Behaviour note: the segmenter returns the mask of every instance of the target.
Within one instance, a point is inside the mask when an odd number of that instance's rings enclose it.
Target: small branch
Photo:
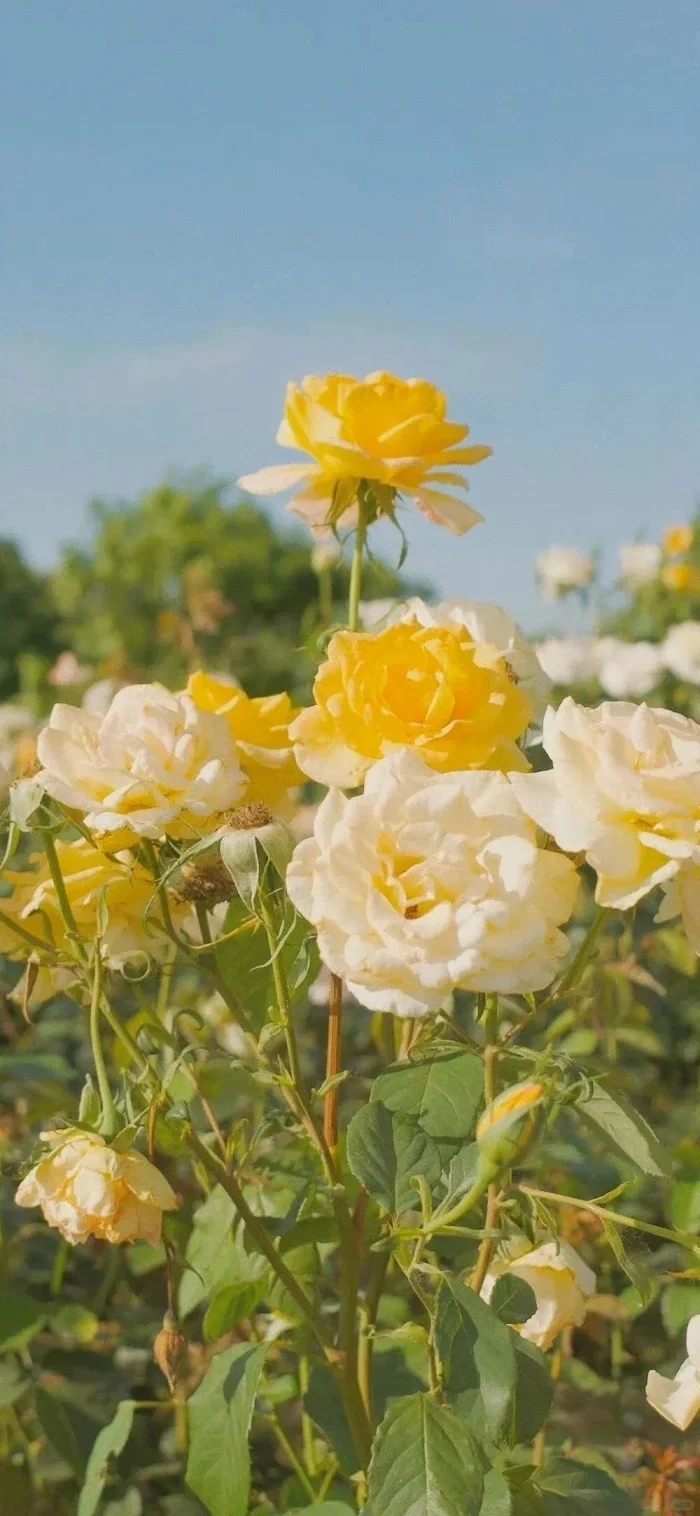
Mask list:
[[[329,1001],[329,1013],[327,1043],[326,1079],[334,1078],[342,1071],[342,1026],[343,1004],[343,985],[340,976],[332,974]],[[331,1152],[335,1153],[338,1143],[338,1122],[339,1088],[337,1085],[326,1093],[324,1101],[324,1138]]]
[[[544,1190],[521,1184],[517,1186],[520,1193],[556,1204],[582,1209],[614,1224],[647,1233],[683,1247],[697,1256],[700,1252],[700,1238],[687,1233],[677,1232],[615,1212],[593,1202]]]

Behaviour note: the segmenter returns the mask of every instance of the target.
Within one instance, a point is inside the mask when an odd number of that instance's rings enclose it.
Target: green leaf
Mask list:
[[[42,1429],[56,1451],[82,1481],[85,1474],[91,1450],[99,1430],[99,1423],[69,1401],[56,1397],[37,1387],[35,1394],[36,1413]]]
[[[71,1302],[56,1305],[50,1312],[50,1327],[57,1334],[75,1338],[79,1343],[86,1344],[92,1342],[99,1331],[99,1319],[91,1310],[77,1303]]]
[[[529,1319],[535,1312],[537,1308],[535,1293],[525,1281],[512,1274],[504,1274],[497,1280],[489,1301],[490,1306],[502,1322],[511,1325],[520,1325]]]
[[[223,1336],[240,1322],[254,1313],[266,1294],[268,1283],[266,1276],[261,1276],[258,1280],[243,1281],[227,1286],[216,1295],[210,1305],[204,1318],[203,1329],[205,1340],[214,1341]]]
[[[694,1233],[700,1233],[700,1177],[695,1175],[689,1176],[681,1174],[673,1187],[670,1210],[672,1223],[677,1229]]]
[[[268,1010],[274,999],[270,950],[265,930],[259,922],[255,921],[215,951],[217,965],[227,985],[239,996],[256,1030],[260,1031],[267,1019]],[[287,973],[292,1003],[300,999],[307,985],[317,974],[320,961],[315,943],[309,943],[309,924],[298,916],[280,951]],[[247,922],[250,915],[240,900],[233,900],[229,906],[222,931],[222,936]],[[303,972],[298,973],[299,961],[304,957]]]
[[[595,1466],[561,1459],[546,1468],[537,1476],[536,1485],[541,1495],[546,1516],[639,1516],[639,1508],[611,1477]]]
[[[503,1323],[510,1325],[521,1325],[533,1315],[536,1309],[536,1297],[532,1288],[514,1274],[506,1273],[497,1278],[490,1292],[488,1302],[491,1308]]]
[[[247,1254],[238,1233],[234,1236],[235,1209],[230,1198],[220,1186],[216,1186],[197,1213],[187,1246],[185,1256],[190,1267],[184,1272],[180,1283],[179,1300],[181,1314],[187,1315],[206,1298],[212,1297],[228,1284],[247,1282],[258,1278],[264,1273],[266,1266],[260,1257]]]
[[[309,1387],[305,1399],[305,1410],[331,1444],[345,1473],[351,1475],[357,1470],[357,1456],[335,1377],[325,1368],[319,1365],[313,1368]],[[425,1375],[422,1379],[407,1360],[406,1350],[393,1346],[386,1348],[378,1338],[373,1359],[373,1397],[377,1418],[381,1420],[391,1405],[398,1399],[424,1390],[426,1383]]]
[[[413,1117],[389,1110],[376,1100],[357,1111],[350,1124],[347,1133],[347,1161],[354,1175],[386,1210],[394,1214],[420,1208],[418,1192],[411,1182],[412,1175],[422,1174],[431,1188],[438,1182],[442,1168],[440,1152],[434,1141],[424,1132]]]
[[[529,1442],[534,1438],[546,1420],[553,1400],[553,1386],[547,1359],[539,1348],[516,1333],[512,1333],[516,1364],[516,1383],[512,1440],[514,1444]]]
[[[700,1283],[678,1281],[670,1285],[664,1289],[661,1299],[661,1312],[665,1328],[670,1337],[678,1336],[683,1332],[692,1317],[700,1313]]]
[[[204,1379],[189,1401],[190,1444],[186,1475],[187,1485],[201,1500],[211,1516],[247,1516],[251,1481],[251,1472],[248,1437],[257,1392],[265,1361],[267,1348],[239,1344],[214,1358]]]
[[[486,1474],[484,1482],[484,1491],[479,1516],[512,1516],[513,1510],[513,1497],[511,1489],[505,1477],[496,1468],[491,1468]]]
[[[425,1133],[434,1138],[466,1140],[472,1133],[475,1121],[483,1100],[483,1066],[481,1058],[468,1051],[400,1064],[381,1075],[373,1082],[370,1099],[379,1102],[390,1110],[414,1117]]]
[[[418,1394],[397,1402],[388,1412],[377,1433],[369,1471],[369,1498],[365,1516],[479,1516],[484,1488],[484,1475],[480,1455],[467,1423],[450,1409],[441,1406],[427,1395]]]
[[[136,1402],[124,1399],[119,1404],[113,1418],[98,1434],[87,1465],[84,1482],[78,1502],[77,1516],[95,1516],[110,1472],[110,1459],[119,1455],[125,1446],[131,1431]]]
[[[24,1347],[40,1329],[46,1320],[47,1310],[46,1304],[38,1301],[20,1291],[10,1288],[3,1288],[0,1298],[0,1353]]]
[[[9,1357],[0,1362],[0,1408],[13,1404],[24,1392],[28,1387],[30,1382],[21,1369],[17,1359]]]
[[[488,1435],[497,1442],[510,1427],[516,1384],[516,1365],[513,1333],[475,1292],[453,1279],[443,1279],[437,1301],[435,1340],[442,1366],[444,1387],[450,1404],[466,1418],[476,1436]]]
[[[661,1177],[670,1177],[673,1172],[672,1158],[646,1121],[621,1094],[614,1095],[595,1081],[590,1098],[581,1097],[574,1106],[583,1121],[610,1150],[633,1164],[646,1174]]]
[[[295,1508],[287,1513],[287,1516],[347,1516],[348,1511],[355,1511],[355,1506],[334,1500],[332,1501],[325,1501],[315,1505],[302,1508]]]

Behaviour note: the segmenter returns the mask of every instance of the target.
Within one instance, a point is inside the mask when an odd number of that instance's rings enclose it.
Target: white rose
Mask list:
[[[700,862],[700,725],[676,713],[623,702],[606,702],[592,709],[581,706],[568,696],[557,710],[549,709],[544,720],[543,745],[553,764],[551,771],[527,775],[510,775],[512,784],[525,810],[566,852],[583,852],[598,875],[596,898],[601,905],[628,909],[656,885],[670,881],[686,859]]]
[[[599,639],[597,646],[597,654],[599,669],[599,681],[605,693],[615,698],[634,698],[646,695],[658,685],[664,671],[664,659],[662,650],[659,645],[644,641],[629,643],[611,637]]]
[[[655,543],[628,543],[621,546],[619,550],[620,577],[628,588],[636,589],[657,579],[663,558],[663,551],[660,545]]]
[[[649,1372],[646,1387],[646,1397],[650,1405],[667,1421],[680,1430],[686,1431],[700,1411],[700,1315],[696,1315],[689,1321],[686,1337],[687,1356],[672,1380],[654,1371]]]
[[[361,627],[365,631],[371,631],[387,623],[390,617],[394,617],[397,605],[396,598],[378,598],[360,601],[359,608],[359,615]]]
[[[497,1259],[487,1274],[481,1293],[484,1299],[490,1300],[497,1281],[504,1273],[510,1273],[528,1283],[536,1296],[536,1312],[517,1328],[521,1336],[546,1351],[563,1330],[583,1324],[588,1308],[588,1304],[596,1289],[596,1276],[568,1243],[551,1241],[518,1256]]]
[[[43,767],[39,777],[47,792],[61,803],[82,813],[88,826],[99,834],[129,830],[144,838],[157,838],[166,833],[182,835],[202,828],[212,816],[231,807],[240,798],[246,783],[227,721],[217,714],[200,711],[188,694],[173,694],[158,684],[128,686],[117,693],[104,717],[60,703],[53,708],[48,726],[40,733],[36,750]]]
[[[655,919],[658,922],[665,922],[680,916],[689,942],[694,952],[700,956],[700,863],[683,863],[678,872],[670,882],[664,886],[664,898]]]
[[[512,673],[514,681],[524,689],[530,698],[535,719],[540,718],[546,706],[550,683],[536,650],[507,611],[495,603],[470,601],[464,598],[455,598],[432,607],[418,598],[413,598],[398,610],[392,619],[403,621],[414,619],[424,626],[464,626],[476,644],[491,650],[505,661]]]
[[[561,687],[586,683],[596,678],[598,673],[597,644],[593,638],[549,638],[536,645],[535,651],[539,662],[549,680]]]
[[[367,1009],[419,1017],[439,1008],[453,988],[510,993],[534,991],[550,984],[569,945],[559,927],[572,914],[579,881],[572,863],[559,854],[537,848],[535,829],[521,810],[509,780],[501,774],[481,771],[436,773],[406,747],[375,764],[368,772],[364,794],[350,799],[332,790],[318,810],[313,837],[298,844],[287,873],[287,888],[294,905],[317,927],[321,957],[329,969],[344,978],[350,990]]]
[[[584,589],[590,585],[594,576],[594,562],[592,556],[577,549],[563,546],[553,546],[546,551],[538,555],[535,560],[536,571],[541,583],[545,599],[554,600],[574,589]]]
[[[663,647],[663,654],[666,665],[678,678],[700,686],[700,621],[689,620],[673,627],[667,634]]]

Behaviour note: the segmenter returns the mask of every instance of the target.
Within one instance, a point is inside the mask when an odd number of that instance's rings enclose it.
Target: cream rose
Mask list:
[[[662,923],[680,916],[689,942],[695,953],[700,955],[700,863],[687,863],[682,865],[673,879],[664,886],[664,898],[655,919]]]
[[[587,588],[593,580],[595,568],[593,558],[589,555],[575,548],[564,546],[553,546],[536,557],[535,565],[545,600],[555,600],[575,589],[581,590]]]
[[[649,1372],[646,1387],[646,1397],[649,1403],[663,1418],[681,1431],[686,1431],[700,1411],[700,1315],[696,1315],[689,1321],[686,1337],[687,1356],[672,1380],[654,1371]]]
[[[163,1212],[177,1208],[177,1198],[167,1180],[151,1162],[135,1150],[118,1152],[96,1133],[71,1128],[64,1131],[41,1133],[42,1140],[50,1145],[49,1150],[24,1178],[15,1195],[17,1205],[27,1208],[40,1207],[48,1224],[57,1229],[70,1244],[82,1243],[92,1237],[118,1244],[142,1239],[154,1244],[160,1243]]]
[[[700,621],[686,621],[671,628],[666,637],[663,647],[663,654],[666,665],[676,677],[696,685],[700,685]]]
[[[646,641],[628,643],[616,638],[600,638],[596,647],[600,684],[604,692],[614,698],[634,698],[646,695],[657,686],[664,673],[664,656],[660,646]]]
[[[700,725],[677,713],[624,702],[606,702],[593,709],[582,707],[569,697],[544,717],[543,745],[552,762],[552,770],[532,775],[511,775],[511,782],[526,812],[567,852],[583,852],[598,876],[596,899],[603,905],[628,909],[656,885],[670,882],[685,861],[700,862]]]
[[[552,683],[564,688],[574,685],[586,683],[597,678],[598,672],[597,641],[592,638],[549,638],[536,645],[536,655],[545,674]]]
[[[79,811],[95,834],[132,833],[151,839],[165,835],[193,835],[209,826],[212,817],[236,804],[246,785],[234,741],[225,717],[199,709],[189,694],[173,694],[160,684],[130,685],[116,693],[104,717],[60,703],[53,708],[49,723],[38,738],[38,756],[43,767],[39,776],[49,794],[68,807]]]
[[[663,548],[657,543],[636,542],[622,545],[619,550],[620,578],[629,589],[636,589],[656,580],[659,575],[663,558]]]
[[[317,927],[321,956],[327,967],[344,978],[359,1002],[370,1009],[420,1017],[439,1008],[454,987],[508,993],[536,991],[550,984],[569,945],[559,928],[572,913],[578,884],[575,867],[560,854],[537,848],[535,828],[522,811],[507,777],[493,772],[434,772],[414,752],[403,748],[371,767],[363,795],[349,799],[332,790],[318,810],[313,837],[298,844],[287,873],[287,889],[298,910]]]
[[[497,1259],[487,1274],[481,1293],[484,1299],[490,1299],[498,1279],[508,1272],[531,1286],[536,1300],[536,1311],[517,1329],[522,1337],[544,1350],[549,1348],[563,1330],[583,1324],[589,1303],[596,1290],[596,1276],[575,1250],[565,1242],[550,1241],[536,1248],[514,1256]]]

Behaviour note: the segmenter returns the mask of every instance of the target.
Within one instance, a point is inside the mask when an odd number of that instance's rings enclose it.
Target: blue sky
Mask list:
[[[540,617],[531,569],[533,554],[554,540],[603,547],[611,563],[617,543],[689,514],[700,482],[700,280],[700,18],[694,0],[489,0],[207,0],[13,1],[0,14],[3,216],[1,239],[0,381],[2,385],[0,531],[17,534],[35,563],[50,564],[60,541],[82,534],[90,495],[129,496],[156,482],[166,469],[206,465],[231,477],[286,457],[273,443],[286,379],[311,371],[388,368],[429,377],[449,390],[452,413],[494,446],[494,458],[472,474],[472,499],[488,520],[461,542],[411,516],[411,566],[447,592],[502,600],[532,625]]]

